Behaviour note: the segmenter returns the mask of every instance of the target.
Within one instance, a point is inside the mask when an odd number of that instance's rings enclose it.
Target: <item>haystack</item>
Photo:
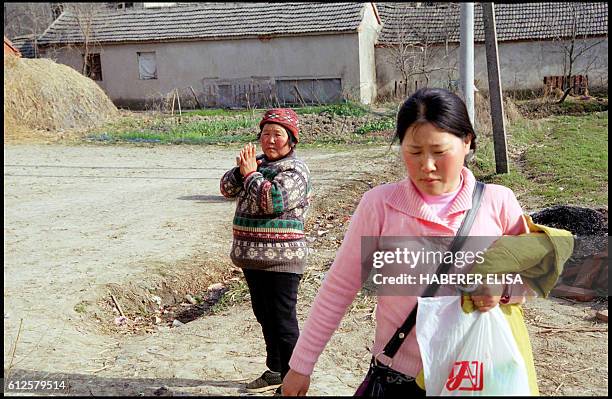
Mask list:
[[[99,86],[92,80],[82,75],[69,66],[56,63],[49,59],[25,59],[7,55],[4,60],[4,133],[11,135],[27,130],[62,131],[68,129],[82,129],[98,126],[118,116],[118,110]]]

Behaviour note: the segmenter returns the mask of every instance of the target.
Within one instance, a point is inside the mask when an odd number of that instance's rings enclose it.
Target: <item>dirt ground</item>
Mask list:
[[[69,395],[246,395],[241,387],[264,371],[265,353],[261,332],[247,301],[211,315],[203,316],[179,327],[153,326],[148,333],[114,325],[110,294],[114,295],[130,317],[144,300],[140,314],[147,315],[153,292],[169,294],[159,301],[181,302],[184,293],[205,289],[217,277],[227,281],[238,276],[228,259],[234,203],[220,196],[218,187],[220,175],[232,166],[237,147],[191,146],[109,146],[29,143],[4,145],[4,375],[12,380],[64,380],[70,385]],[[576,303],[560,299],[530,301],[524,308],[533,346],[541,393],[545,395],[608,395],[607,324],[595,321],[594,310],[607,307],[607,302]],[[310,165],[317,199],[309,224],[316,253],[301,288],[297,314],[303,324],[313,297],[346,226],[345,217],[365,189],[397,174],[386,150],[380,147],[300,150],[300,155]],[[361,297],[349,312],[316,365],[309,393],[315,395],[351,395],[365,374],[374,327],[372,318],[373,302]]]

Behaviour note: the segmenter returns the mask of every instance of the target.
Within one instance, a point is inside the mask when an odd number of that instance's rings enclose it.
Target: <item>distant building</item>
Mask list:
[[[136,8],[98,13],[91,20],[94,33],[90,39],[92,51],[89,55],[93,76],[116,104],[137,107],[154,97],[178,88],[188,96],[192,88],[200,103],[209,106],[242,106],[263,104],[312,103],[336,102],[347,96],[364,103],[371,103],[376,97],[374,46],[376,38],[382,26],[373,3],[297,3],[254,3],[242,4],[206,3],[160,9]],[[39,39],[38,44],[46,55],[80,70],[83,64],[83,53],[80,47],[84,40],[75,15],[66,10]]]
[[[541,89],[545,77],[565,75],[564,52],[569,49],[569,42],[575,21],[575,53],[585,50],[573,66],[573,74],[587,74],[591,86],[607,86],[608,64],[608,4],[604,2],[595,3],[579,2],[569,3],[550,2],[546,3],[520,3],[494,4],[502,86],[503,90]],[[456,87],[459,77],[458,71],[459,25],[459,3],[432,3],[428,6],[406,7],[407,3],[376,3],[384,24],[376,46],[377,90],[380,96],[391,95],[405,87],[407,94],[422,86]],[[474,47],[475,85],[480,90],[488,90],[488,79],[481,3],[474,3]],[[414,57],[413,64],[420,64],[425,48],[428,52],[426,66],[422,69],[427,72],[427,76],[416,67],[409,71],[415,73],[406,81],[394,63],[397,59],[398,48],[402,43],[415,49],[404,58]]]
[[[367,104],[382,96],[404,96],[423,86],[458,88],[459,3],[422,2],[408,3],[98,3],[97,11],[80,21],[91,28],[91,36],[84,38],[76,14],[67,8],[37,40],[41,54],[80,70],[95,79],[117,105],[142,108],[147,102],[178,89],[182,100],[190,98],[202,106],[237,107],[308,103],[327,103],[349,98]],[[544,83],[567,73],[568,65],[563,54],[571,40],[572,26],[576,27],[573,43],[585,53],[572,64],[572,75],[584,75],[590,86],[607,86],[608,3],[550,3],[511,3],[495,4],[502,86],[504,90],[540,89]],[[475,3],[475,85],[480,90],[488,90],[481,4]],[[89,49],[86,60],[83,45],[86,41]]]

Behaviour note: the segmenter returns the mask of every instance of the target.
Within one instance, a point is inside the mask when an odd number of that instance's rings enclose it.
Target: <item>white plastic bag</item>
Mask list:
[[[515,341],[508,323],[499,306],[485,312],[476,311],[466,314],[461,307],[461,296],[446,296],[445,297],[419,298],[416,326],[416,333],[423,363],[426,392],[427,396],[449,396],[530,395],[527,372],[524,361]]]

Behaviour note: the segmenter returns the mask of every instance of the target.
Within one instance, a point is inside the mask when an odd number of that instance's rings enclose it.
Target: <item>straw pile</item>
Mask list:
[[[4,129],[5,137],[33,130],[57,132],[69,129],[79,129],[95,127],[117,116],[118,110],[99,86],[92,80],[82,75],[69,66],[56,63],[48,59],[24,59],[8,55],[4,55]]]

